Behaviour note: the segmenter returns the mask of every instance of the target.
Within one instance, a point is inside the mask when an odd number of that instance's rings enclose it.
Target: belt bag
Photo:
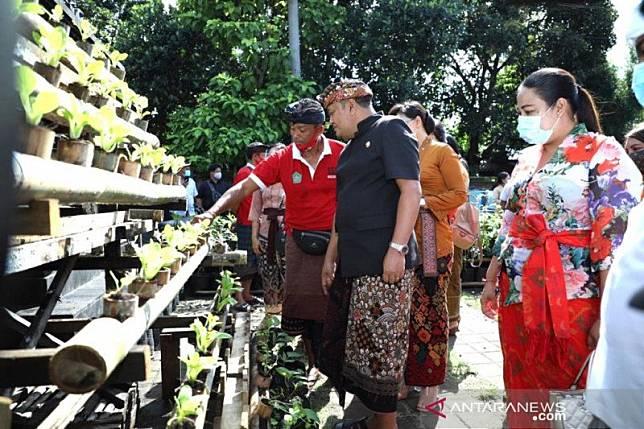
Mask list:
[[[297,246],[304,252],[311,255],[325,255],[330,239],[331,233],[330,231],[303,231],[294,229],[292,235]]]

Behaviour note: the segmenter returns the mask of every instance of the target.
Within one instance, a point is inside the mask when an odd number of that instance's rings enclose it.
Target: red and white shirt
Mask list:
[[[341,153],[345,145],[339,141],[328,139],[323,136],[323,150],[315,168],[308,163],[302,156],[300,151],[295,144],[291,144],[284,149],[271,155],[258,165],[249,177],[262,189],[277,183],[282,183],[285,192],[287,201],[285,215],[286,231],[290,233],[292,229],[305,230],[331,230],[336,207],[336,167]]]
[[[252,201],[252,195],[244,199],[240,204],[237,210],[236,215],[238,224],[248,226],[253,225],[249,217]],[[255,168],[254,164],[248,163],[245,166],[239,169],[233,181],[233,186],[238,183],[249,177],[252,172]]]

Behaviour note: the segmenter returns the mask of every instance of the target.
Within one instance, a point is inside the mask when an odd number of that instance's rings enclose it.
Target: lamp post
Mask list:
[[[300,46],[299,29],[299,23],[298,0],[288,0],[288,20],[289,42],[290,55],[291,69],[294,75],[301,78]]]

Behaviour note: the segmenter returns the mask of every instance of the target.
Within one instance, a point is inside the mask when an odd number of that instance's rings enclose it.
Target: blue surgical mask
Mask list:
[[[640,105],[644,107],[644,62],[636,64],[633,68],[631,88]]]
[[[552,135],[556,121],[551,129],[545,130],[541,128],[541,120],[543,116],[526,116],[520,115],[518,118],[517,131],[523,140],[530,144],[537,145],[544,145]],[[549,108],[546,112],[550,110]]]

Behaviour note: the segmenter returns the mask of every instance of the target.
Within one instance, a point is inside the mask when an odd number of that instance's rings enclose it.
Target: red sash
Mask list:
[[[550,230],[543,215],[539,214],[526,216],[520,215],[515,216],[510,228],[509,234],[513,239],[514,246],[532,249],[532,253],[524,265],[522,272],[522,288],[524,319],[524,323],[529,332],[542,333],[547,337],[551,331],[546,325],[548,308],[552,321],[552,330],[558,340],[570,338],[570,329],[568,316],[567,299],[563,268],[559,248],[560,244],[577,247],[589,247],[591,231],[587,230],[573,230],[556,233]]]

